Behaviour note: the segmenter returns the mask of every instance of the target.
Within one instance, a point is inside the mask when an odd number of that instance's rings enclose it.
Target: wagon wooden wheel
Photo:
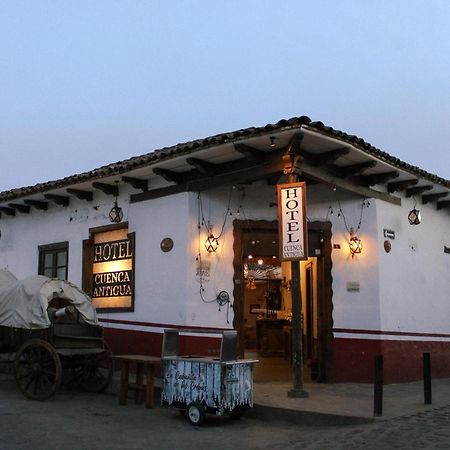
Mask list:
[[[62,371],[60,358],[53,347],[46,341],[39,339],[33,339],[24,343],[17,352],[14,363],[14,373],[16,382],[18,387],[26,397],[35,400],[45,400],[54,395],[60,384]]]
[[[81,365],[75,369],[75,373],[74,375],[78,380],[78,384],[87,391],[92,392],[103,392],[110,384],[113,374],[113,364],[110,350],[106,349],[104,352],[86,357]]]

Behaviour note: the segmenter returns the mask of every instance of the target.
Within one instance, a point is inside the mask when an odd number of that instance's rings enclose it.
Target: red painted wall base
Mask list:
[[[383,377],[385,384],[414,381],[423,379],[423,369],[422,360],[424,352],[429,352],[431,356],[431,376],[437,378],[450,377],[450,342],[412,341],[378,340],[360,339],[341,339],[337,338],[334,342],[336,369],[336,382],[351,382],[374,383],[374,361],[376,355],[383,355],[384,365]]]

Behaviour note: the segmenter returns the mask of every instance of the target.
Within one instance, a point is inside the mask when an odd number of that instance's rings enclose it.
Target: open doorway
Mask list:
[[[235,317],[234,326],[238,330],[241,355],[250,358],[257,358],[260,362],[255,368],[254,381],[292,381],[292,326],[291,263],[278,260],[278,234],[276,222],[257,221],[241,223],[235,221],[235,276],[234,303]],[[304,362],[304,379],[321,381],[332,380],[330,365],[332,355],[328,331],[331,327],[331,287],[328,291],[326,284],[324,248],[324,227],[319,227],[318,240],[312,247],[313,256],[300,263],[300,274],[302,297],[303,348]]]

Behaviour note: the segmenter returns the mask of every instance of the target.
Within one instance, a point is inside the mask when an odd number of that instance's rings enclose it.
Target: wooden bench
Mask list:
[[[155,367],[159,366],[161,361],[160,357],[130,354],[128,355],[114,355],[112,358],[121,364],[121,368],[119,394],[119,405],[127,405],[128,391],[132,390],[136,392],[135,400],[137,404],[143,403],[142,402],[143,393],[145,392],[145,404],[146,408],[152,408],[154,405],[154,385]],[[136,376],[135,383],[129,381],[130,364],[136,365]],[[146,384],[143,383],[144,372],[146,376]]]

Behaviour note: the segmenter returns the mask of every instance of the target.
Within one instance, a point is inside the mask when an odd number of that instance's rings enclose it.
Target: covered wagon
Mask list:
[[[36,275],[19,280],[8,270],[0,270],[0,353],[14,355],[9,359],[14,365],[14,375],[18,387],[26,397],[36,400],[46,400],[54,394],[62,382],[72,385],[76,385],[90,391],[102,392],[109,385],[112,375],[112,365],[110,352],[104,341],[103,328],[99,325],[95,308],[90,298],[76,286],[68,281]]]

